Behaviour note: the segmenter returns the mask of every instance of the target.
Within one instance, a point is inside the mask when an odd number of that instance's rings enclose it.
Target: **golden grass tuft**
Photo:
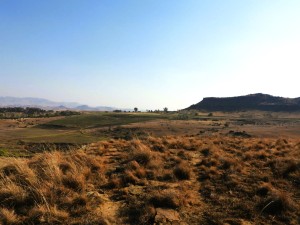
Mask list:
[[[103,185],[106,181],[101,171],[101,160],[97,161],[94,156],[87,155],[83,152],[77,152],[71,152],[67,153],[55,152],[39,154],[32,158],[27,160],[16,159],[10,164],[5,166],[0,169],[0,207],[7,218],[15,218],[8,215],[13,215],[22,223],[32,224],[40,223],[63,224],[68,217],[72,221],[81,221],[77,218],[79,212],[83,215],[94,212],[89,205],[93,203],[86,201],[87,190],[90,187]],[[10,222],[4,222],[2,223],[14,224]]]
[[[139,140],[136,140],[132,141],[132,150],[129,156],[129,160],[131,161],[135,161],[144,166],[145,166],[150,162],[153,157],[153,154],[151,150],[147,145],[143,143]]]
[[[8,225],[15,225],[20,224],[20,220],[18,216],[15,214],[14,210],[9,209],[5,208],[0,208],[0,225],[1,223],[5,225],[7,224]]]

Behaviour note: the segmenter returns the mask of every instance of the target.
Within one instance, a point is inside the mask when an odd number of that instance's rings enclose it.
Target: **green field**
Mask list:
[[[40,122],[36,125],[31,127],[12,129],[4,129],[0,131],[0,137],[2,141],[1,145],[2,149],[0,155],[6,155],[7,150],[21,151],[26,143],[61,143],[84,144],[99,141],[108,138],[107,132],[98,131],[97,129],[109,130],[114,127],[139,122],[143,122],[160,119],[166,119],[171,116],[166,114],[144,113],[116,113],[94,112],[85,112],[80,115],[70,116],[51,121],[52,122]]]
[[[169,118],[167,114],[142,113],[107,113],[88,113],[76,116],[67,117],[62,119],[56,120],[45,124],[39,125],[39,127],[46,128],[54,128],[78,129],[97,128],[101,127],[121,125],[138,122],[142,122],[157,119],[162,119]]]

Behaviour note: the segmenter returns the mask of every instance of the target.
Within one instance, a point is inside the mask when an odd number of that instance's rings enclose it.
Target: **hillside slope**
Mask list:
[[[289,98],[277,97],[270,95],[258,93],[259,94],[250,94],[250,95],[234,97],[218,98],[213,97],[205,98],[202,101],[187,108],[188,110],[193,109],[207,111],[236,111],[253,110],[272,111],[276,112],[281,111],[289,112],[300,111],[300,98]]]

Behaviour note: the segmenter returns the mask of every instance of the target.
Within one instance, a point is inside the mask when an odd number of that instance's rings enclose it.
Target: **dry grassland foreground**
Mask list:
[[[2,158],[0,169],[0,224],[130,224],[228,224],[232,225],[269,224],[300,224],[300,139],[253,138],[221,136],[210,137],[188,136],[167,136],[165,137],[151,137],[126,141],[121,139],[94,143],[76,151],[39,153],[28,159],[12,158]]]

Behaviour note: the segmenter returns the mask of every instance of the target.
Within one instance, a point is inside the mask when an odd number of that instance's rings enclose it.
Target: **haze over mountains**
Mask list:
[[[187,108],[189,110],[193,109],[197,110],[210,111],[237,111],[256,110],[269,111],[280,112],[278,111],[289,112],[300,111],[300,98],[286,98],[269,95],[267,94],[258,93],[256,94],[251,94],[243,96],[231,97],[220,98],[212,97],[204,98],[202,101]]]
[[[226,111],[224,112],[255,110],[269,111],[280,112],[278,111],[287,112],[291,112],[300,111],[300,97],[296,98],[289,98],[279,97],[260,93],[255,94],[251,94],[243,96],[229,97],[207,97],[198,103],[190,106],[185,109],[190,110],[213,111]],[[96,111],[113,111],[119,108],[113,107],[101,106],[93,107],[75,102],[56,102],[41,98],[35,98],[27,97],[23,98],[13,97],[0,97],[0,107],[36,107],[45,109],[60,110],[65,110]],[[132,109],[121,109],[127,111]]]
[[[12,97],[0,97],[0,106],[3,107],[37,107],[45,109],[63,110],[66,109],[76,110],[87,111],[112,111],[116,109],[115,107],[111,107],[103,106],[92,107],[74,102],[56,102],[41,98],[34,98],[28,97],[24,98]]]

